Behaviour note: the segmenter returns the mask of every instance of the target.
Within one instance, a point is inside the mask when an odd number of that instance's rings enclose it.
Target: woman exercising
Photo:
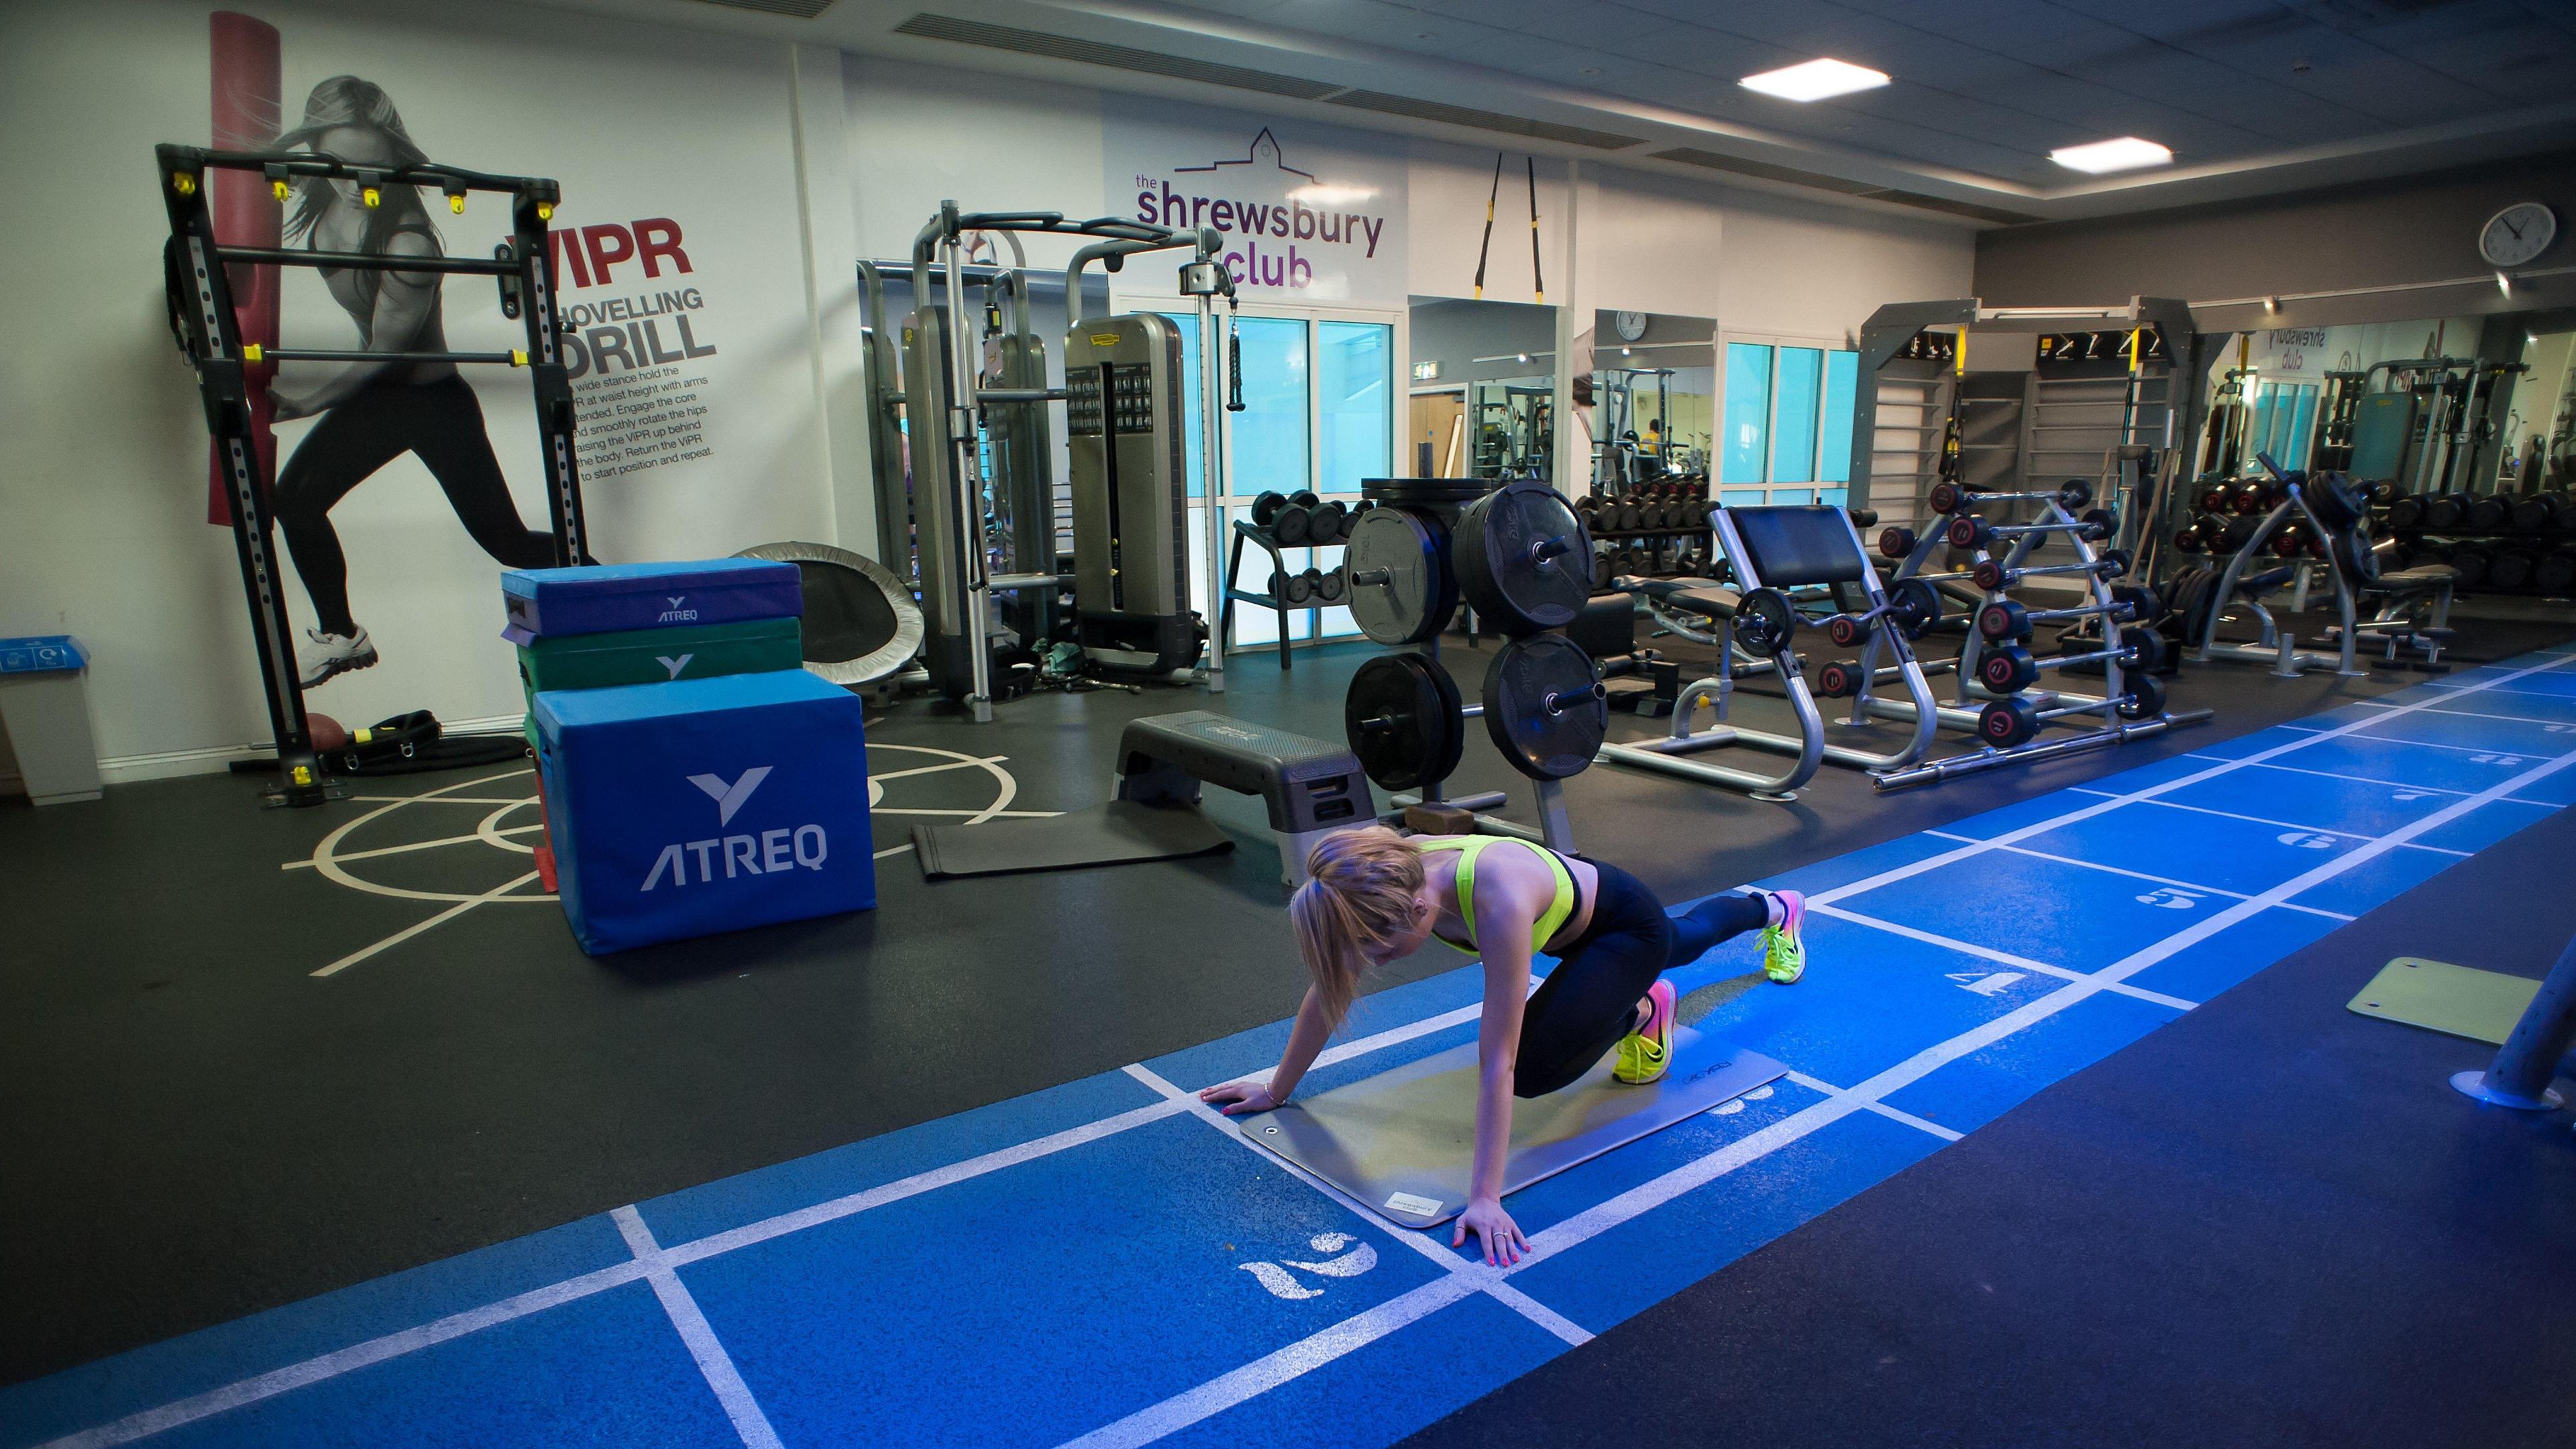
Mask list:
[[[1334,833],[1316,844],[1308,859],[1309,878],[1288,907],[1311,980],[1277,1070],[1266,1085],[1232,1081],[1199,1094],[1229,1114],[1270,1110],[1284,1103],[1349,1009],[1365,970],[1412,953],[1432,937],[1481,957],[1485,976],[1476,1139],[1469,1201],[1453,1234],[1453,1248],[1476,1232],[1489,1264],[1510,1265],[1528,1250],[1526,1239],[1500,1204],[1515,1096],[1536,1097],[1572,1084],[1615,1048],[1614,1079],[1642,1086],[1668,1070],[1677,993],[1662,973],[1695,960],[1717,942],[1760,927],[1767,975],[1776,982],[1796,982],[1804,971],[1803,896],[1793,891],[1726,894],[1670,918],[1650,888],[1617,867],[1500,836],[1403,836],[1385,827]],[[1559,963],[1534,995],[1529,990],[1532,954],[1543,950]]]
[[[292,560],[318,615],[297,660],[303,688],[378,662],[377,650],[350,614],[345,556],[328,514],[341,498],[395,457],[411,451],[429,468],[473,540],[507,568],[541,568],[556,563],[554,537],[524,527],[489,441],[476,395],[450,362],[377,361],[350,366],[300,396],[272,388],[275,420],[321,416],[279,471],[274,505]],[[440,256],[439,240],[415,186],[383,185],[377,206],[367,207],[356,181],[312,176],[295,183],[295,207],[285,233],[316,250],[410,257]],[[278,139],[279,150],[301,145],[354,166],[387,169],[426,162],[381,87],[345,74],[323,81],[310,93],[301,126]],[[362,350],[445,353],[438,272],[325,268],[321,273],[334,299],[357,324]]]

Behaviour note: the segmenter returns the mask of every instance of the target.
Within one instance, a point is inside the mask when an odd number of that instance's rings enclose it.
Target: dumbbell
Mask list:
[[[2029,640],[2038,624],[2094,617],[2105,612],[2099,604],[2033,611],[2016,601],[2004,599],[1991,601],[1981,606],[1975,618],[1979,632],[1987,640],[1997,642],[2016,642]],[[2139,613],[2133,603],[2115,602],[2108,613],[2118,622],[2128,622]],[[2135,596],[2122,596],[2132,601]]]
[[[1819,668],[1813,690],[1820,698],[1841,699],[1857,696],[1861,688],[1863,672],[1857,661],[1839,660],[1826,662]]]
[[[2412,531],[2423,526],[2427,500],[2421,495],[2409,494],[2395,498],[2387,508],[2385,520],[2390,530],[2401,532]]]
[[[2508,525],[2517,533],[2538,533],[2546,530],[2566,495],[2546,493],[2535,493],[2522,496],[2512,503]]]
[[[2266,540],[2266,546],[2275,557],[2286,559],[2298,557],[2311,551],[2313,542],[2309,530],[2303,522],[2290,521],[2285,523]]]
[[[1311,570],[1289,574],[1274,570],[1269,579],[1271,597],[1275,600],[1293,606],[1306,604],[1312,598],[1315,572]]]
[[[1670,505],[1662,501],[1648,502],[1642,507],[1640,525],[1646,531],[1659,531],[1668,527],[1670,519]]]
[[[2490,588],[2502,591],[2521,591],[2530,584],[2535,573],[2539,555],[2526,548],[2506,548],[2496,554],[2488,568],[2487,583]]]
[[[2447,561],[2457,574],[2456,587],[2472,589],[2483,586],[2495,556],[2492,548],[2476,543],[2460,543],[2452,549]]]
[[[1321,571],[1317,581],[1314,596],[1318,601],[1328,604],[1338,604],[1343,602],[1347,596],[1348,588],[1347,575],[1341,568]]]
[[[2207,520],[2195,518],[2177,530],[2172,539],[2172,546],[2180,553],[2196,556],[2204,554],[2208,549],[2204,530]]]
[[[2116,518],[2106,510],[2093,509],[2073,523],[2050,522],[1999,526],[1980,516],[1962,513],[1952,519],[1946,531],[1947,541],[1954,547],[1965,549],[1984,549],[1996,542],[2025,536],[2063,533],[2091,540],[2103,539],[2117,530]]]
[[[1309,543],[1317,545],[1327,545],[1344,541],[1349,535],[1349,509],[1342,501],[1327,501],[1310,510]]]
[[[2555,496],[2560,500],[2556,505],[2550,524],[2551,529],[2562,532],[2576,532],[2576,494],[2563,493]]]
[[[1838,614],[1825,621],[1828,638],[1839,647],[1854,647],[1867,638],[1882,618],[1892,623],[1909,639],[1919,639],[1938,623],[1941,616],[1940,594],[1930,584],[1918,578],[1901,581],[1879,603],[1858,614]]]
[[[2090,652],[2037,657],[2019,643],[2005,644],[1987,653],[1978,664],[1978,678],[1990,690],[1998,694],[2015,694],[2031,686],[2043,669],[2117,659],[2123,669],[2151,674],[2163,665],[2165,654],[2164,640],[2155,631],[2134,625],[2121,628],[2113,646]],[[1978,620],[1982,631],[1988,613],[1998,606],[1989,605]]]
[[[2109,579],[2127,572],[2131,559],[2125,551],[2109,550],[2092,562],[2007,569],[1999,559],[1980,560],[1969,572],[1969,577],[1980,590],[1991,592],[2017,586],[2029,578],[2080,574]]]
[[[1917,544],[1917,538],[1912,529],[1900,526],[1890,526],[1879,533],[1877,540],[1878,551],[1884,557],[1901,560],[1911,555]]]
[[[2473,497],[2467,504],[2463,516],[2464,525],[2473,531],[2490,532],[2503,530],[2511,518],[2511,501],[2501,495],[2489,494]]]
[[[2458,529],[2463,523],[2469,504],[2469,496],[2461,492],[2428,497],[2424,503],[2422,522],[2424,527],[2438,531]]]
[[[2212,549],[2212,553],[2232,555],[2242,550],[2260,529],[2261,519],[2255,516],[2238,515],[2228,519]]]
[[[2534,566],[2532,584],[2536,591],[2545,595],[2564,595],[2576,588],[2576,546],[2562,546],[2540,558]]]
[[[1989,702],[1980,712],[1977,728],[1979,739],[1996,748],[2009,748],[2033,738],[2044,721],[2099,712],[2099,705],[2065,706],[2042,710],[2026,699],[2017,697]],[[2166,696],[2162,682],[2149,675],[2126,680],[2129,688],[2114,708],[2123,719],[2146,719],[2164,712]]]
[[[2223,511],[2229,507],[2231,483],[2221,477],[2211,475],[2199,480],[2196,505],[2199,512],[2212,513]]]

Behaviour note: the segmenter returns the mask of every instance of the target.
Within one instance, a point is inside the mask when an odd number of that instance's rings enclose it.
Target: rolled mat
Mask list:
[[[1193,807],[1154,807],[1124,800],[1048,818],[1000,821],[977,825],[914,825],[911,836],[924,874],[927,879],[1046,871],[1180,858],[1231,850],[1234,841]]]

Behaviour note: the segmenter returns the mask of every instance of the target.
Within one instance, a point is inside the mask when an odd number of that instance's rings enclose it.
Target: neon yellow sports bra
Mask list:
[[[1555,898],[1532,927],[1532,947],[1541,950],[1580,909],[1580,891],[1562,859],[1550,849],[1510,837],[1487,835],[1415,837],[1410,841],[1419,852],[1456,851],[1459,855],[1455,879],[1458,908],[1470,941],[1466,945],[1440,938],[1446,944],[1467,954],[1476,954],[1472,897],[1475,861],[1485,848],[1508,840],[1528,847],[1545,860],[1558,882]]]

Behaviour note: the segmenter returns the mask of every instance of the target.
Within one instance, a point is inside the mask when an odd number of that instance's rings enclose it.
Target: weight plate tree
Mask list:
[[[1351,528],[1346,557],[1349,605],[1362,632],[1376,643],[1398,646],[1418,644],[1435,637],[1458,607],[1458,585],[1448,562],[1449,530],[1430,514],[1409,508],[1379,504],[1358,515]]]
[[[1388,790],[1411,790],[1446,779],[1460,765],[1465,741],[1462,698],[1450,674],[1434,657],[1410,651],[1367,660],[1355,674],[1346,697],[1345,719],[1348,742],[1369,778]]]
[[[1580,513],[1548,484],[1534,480],[1513,481],[1469,505],[1458,518],[1452,550],[1459,591],[1480,617],[1508,636],[1520,637],[1567,625],[1582,611],[1592,594],[1592,540]]]
[[[1497,652],[1483,683],[1484,722],[1497,749],[1515,769],[1535,780],[1563,780],[1590,766],[1606,737],[1608,725],[1607,693],[1596,664],[1583,648],[1561,633],[1541,633],[1514,640]]]

